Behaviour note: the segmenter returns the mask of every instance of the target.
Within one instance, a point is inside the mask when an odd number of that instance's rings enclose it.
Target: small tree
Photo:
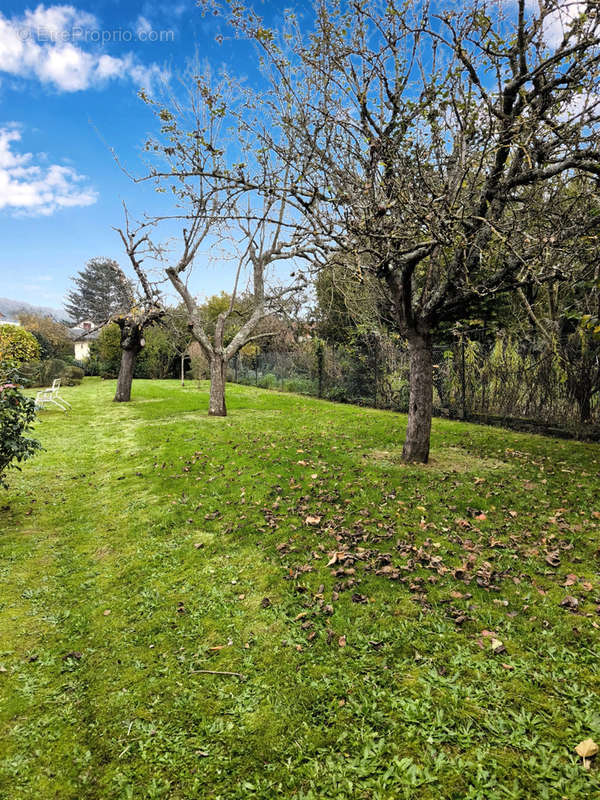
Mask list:
[[[137,294],[131,291],[127,308],[113,315],[111,320],[119,326],[122,356],[115,397],[115,402],[128,402],[131,397],[131,390],[136,358],[145,344],[144,331],[164,316],[159,290],[150,281],[142,266],[146,252],[154,252],[147,231],[147,225],[143,224],[134,230],[130,229],[128,213],[125,208],[126,229],[116,229],[120,236],[134,272],[138,280],[139,286]],[[123,286],[126,280],[124,273],[120,270]]]
[[[130,230],[129,217],[125,208],[125,229],[115,228],[119,234],[137,280],[137,287],[126,275],[118,263],[112,259],[100,258],[91,259],[75,281],[78,288],[68,294],[69,301],[66,305],[67,310],[79,320],[88,319],[99,329],[114,321],[120,330],[121,361],[114,401],[127,403],[131,398],[131,389],[136,359],[144,344],[144,330],[160,319],[163,313],[159,291],[149,280],[141,265],[150,242],[144,224],[134,230]]]

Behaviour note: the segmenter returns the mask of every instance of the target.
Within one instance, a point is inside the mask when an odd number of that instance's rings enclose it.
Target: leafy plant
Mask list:
[[[35,404],[33,399],[27,397],[21,392],[18,383],[8,382],[0,385],[0,486],[7,488],[5,473],[10,468],[21,469],[17,464],[30,457],[41,447],[38,441],[24,435],[30,428],[35,416]]]

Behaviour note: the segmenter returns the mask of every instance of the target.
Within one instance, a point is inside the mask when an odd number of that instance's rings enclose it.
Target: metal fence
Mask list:
[[[452,418],[469,419],[555,433],[568,432],[580,435],[600,435],[600,394],[592,397],[589,418],[582,424],[581,410],[554,353],[538,343],[521,343],[509,337],[487,339],[476,334],[462,336],[434,347],[434,413]],[[274,390],[293,392],[372,407],[407,412],[409,396],[409,365],[407,345],[374,335],[362,342],[360,347],[337,346],[309,342],[298,350],[259,352],[251,356],[238,355],[230,365],[228,380]]]

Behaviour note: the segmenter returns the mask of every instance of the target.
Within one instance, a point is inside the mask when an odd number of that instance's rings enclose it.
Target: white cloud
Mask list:
[[[52,164],[43,167],[35,163],[33,153],[15,153],[12,146],[21,139],[21,134],[15,126],[0,128],[0,209],[28,215],[49,215],[63,208],[92,205],[97,199],[97,193],[88,185],[85,176],[79,175],[73,168],[57,164]]]
[[[88,88],[96,65],[94,57],[71,44],[67,43],[59,48],[55,47],[48,49],[40,65],[40,71],[42,79],[55,85],[65,91],[76,91]]]
[[[144,15],[139,15],[136,24],[136,32],[138,36],[142,35],[147,35],[151,33],[153,29],[151,24],[148,19]]]
[[[131,52],[124,56],[114,57],[101,52],[99,42],[109,42],[113,33],[109,30],[103,30],[95,16],[69,5],[44,6],[40,5],[34,10],[28,10],[20,17],[8,17],[0,13],[0,72],[24,78],[36,79],[61,91],[70,92],[80,91],[113,79],[128,79],[151,91],[154,82],[168,77],[155,63],[145,67]],[[146,18],[140,17],[149,28],[150,24]]]
[[[543,24],[542,33],[544,40],[550,47],[554,48],[558,47],[574,22],[586,9],[587,3],[576,0],[557,0],[555,10],[546,16]],[[538,0],[527,0],[526,4],[528,8],[534,15],[539,16],[540,8]]]

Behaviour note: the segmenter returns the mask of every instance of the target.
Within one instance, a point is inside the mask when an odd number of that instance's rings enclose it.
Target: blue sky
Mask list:
[[[152,116],[135,94],[140,87],[151,87],[163,77],[176,74],[195,53],[217,69],[224,64],[237,74],[249,68],[252,52],[238,41],[215,42],[221,21],[203,17],[193,0],[136,3],[107,0],[94,3],[31,5],[4,0],[0,14],[0,271],[0,296],[60,309],[71,278],[92,256],[111,256],[126,266],[114,226],[123,223],[121,201],[126,201],[132,213],[159,210],[161,199],[149,186],[135,186],[117,167],[110,151],[111,146],[131,171],[142,171],[140,156],[145,135],[154,129]],[[209,262],[201,255],[192,286],[202,296],[229,287],[231,267]],[[283,12],[284,2],[266,0],[261,6],[268,21],[276,21]]]

